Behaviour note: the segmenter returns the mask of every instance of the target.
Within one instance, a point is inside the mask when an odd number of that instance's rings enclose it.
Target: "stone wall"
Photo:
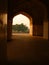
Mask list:
[[[36,36],[43,36],[43,26],[41,25],[33,25],[33,35]]]

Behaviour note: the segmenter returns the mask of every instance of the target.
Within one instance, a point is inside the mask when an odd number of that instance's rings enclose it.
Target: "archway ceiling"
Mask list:
[[[33,3],[34,5],[35,1],[37,5],[37,1],[37,0],[0,0],[0,13],[4,13],[7,12],[11,13],[11,11],[13,8],[13,6],[14,8],[16,4],[16,8],[19,4],[26,2],[26,1],[29,2]],[[39,1],[41,1],[46,7],[48,11],[48,19],[49,17],[49,0],[38,0]],[[39,6],[39,3],[38,4]]]
[[[46,8],[42,3],[35,1],[28,1],[24,0],[16,2],[16,0],[15,0],[9,4],[9,18],[12,17],[17,13],[21,11],[23,11],[27,13],[32,17],[34,17],[32,18],[37,20],[35,21],[38,21],[40,23],[39,21],[41,21],[45,19],[46,13]]]
[[[42,4],[37,3],[33,1],[31,2],[31,1],[28,2],[28,1],[20,1],[20,2],[17,2],[17,3],[15,2],[14,3],[11,3],[9,5],[10,8],[9,8],[10,9],[9,11],[10,11],[10,13],[16,12],[21,10],[21,11],[25,11],[26,10],[26,11],[29,11],[32,12],[32,11],[36,11],[39,12],[40,11],[40,12],[44,10],[42,10],[43,9],[43,5]],[[41,11],[40,10],[41,10]]]

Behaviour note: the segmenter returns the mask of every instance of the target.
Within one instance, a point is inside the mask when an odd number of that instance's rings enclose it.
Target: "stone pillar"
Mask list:
[[[10,41],[12,38],[11,39],[12,35],[12,20],[8,20],[7,25],[7,41]]]
[[[31,17],[30,20],[30,35],[33,36],[33,21]]]
[[[43,24],[43,37],[44,39],[48,39],[48,21],[44,21]]]

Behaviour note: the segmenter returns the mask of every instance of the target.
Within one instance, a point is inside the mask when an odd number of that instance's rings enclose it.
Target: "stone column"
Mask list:
[[[43,24],[43,37],[44,39],[48,39],[48,21],[44,21]]]
[[[12,20],[8,20],[7,25],[7,41],[10,41],[12,38]]]
[[[33,20],[34,19],[30,18],[30,35],[33,36]]]

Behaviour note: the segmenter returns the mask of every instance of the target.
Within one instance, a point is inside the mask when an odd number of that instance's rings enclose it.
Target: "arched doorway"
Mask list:
[[[19,12],[18,14],[14,15],[13,19],[12,20],[12,35],[16,35],[19,34],[17,35],[22,35],[26,34],[32,36],[33,34],[33,21],[31,16],[24,12]],[[25,26],[25,27],[24,28],[24,26]],[[17,28],[16,29],[16,27],[17,27]],[[23,31],[23,32],[22,33],[22,31]],[[21,33],[22,34],[20,34],[20,33]]]

